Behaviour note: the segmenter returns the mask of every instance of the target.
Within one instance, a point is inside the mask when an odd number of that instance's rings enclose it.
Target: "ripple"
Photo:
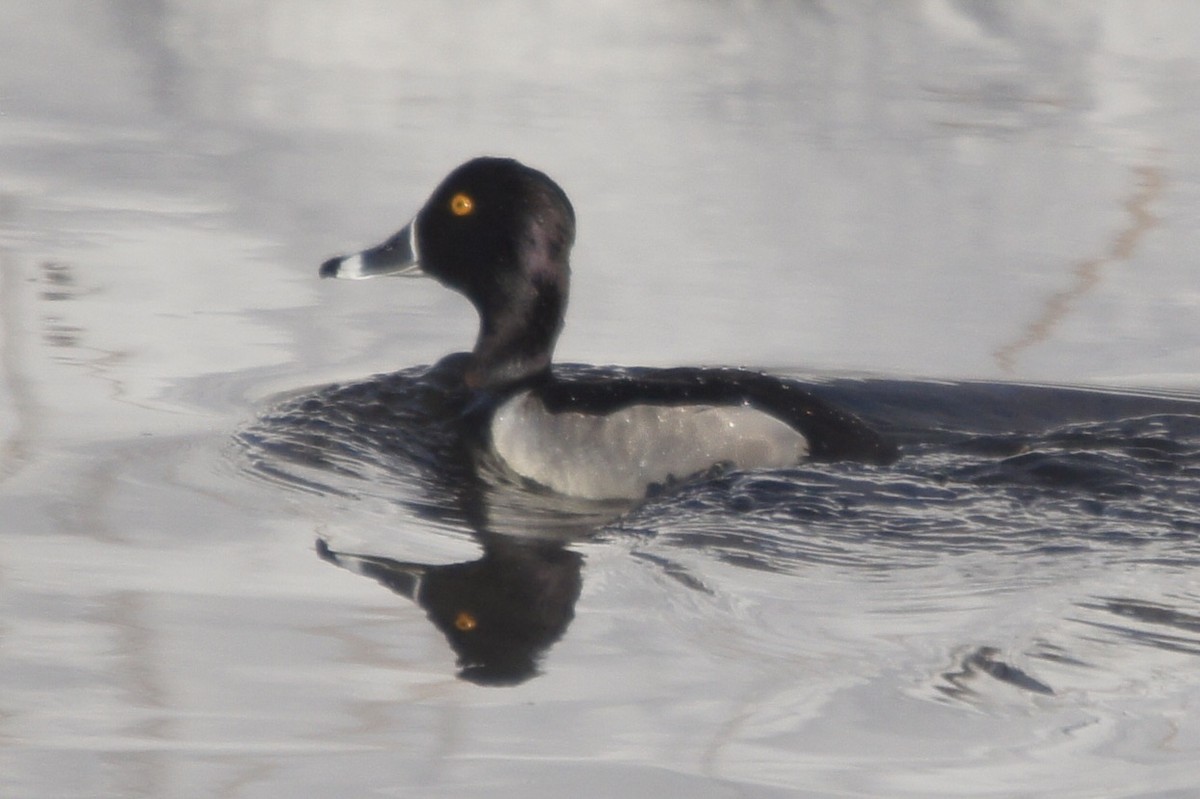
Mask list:
[[[904,457],[894,466],[878,467],[852,463],[804,464],[788,469],[720,474],[672,488],[639,504],[581,502],[508,479],[475,454],[460,432],[460,421],[469,398],[455,388],[461,364],[451,359],[434,368],[407,370],[354,383],[333,385],[281,401],[238,437],[252,473],[301,491],[390,501],[467,533],[482,531],[545,534],[558,529],[569,535],[634,535],[697,550],[750,569],[792,571],[814,562],[883,570],[920,566],[945,556],[984,552],[1031,556],[1102,551],[1115,558],[1137,559],[1139,549],[1160,541],[1196,542],[1200,517],[1200,403],[1186,398],[1001,384],[916,383],[908,381],[848,381],[812,387],[887,427],[904,445]],[[1001,415],[1018,431],[995,430]]]

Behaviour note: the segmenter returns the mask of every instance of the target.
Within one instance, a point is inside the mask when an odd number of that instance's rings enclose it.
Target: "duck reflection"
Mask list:
[[[493,533],[477,535],[484,549],[483,557],[475,561],[442,565],[420,564],[383,557],[334,551],[323,539],[316,540],[317,554],[327,561],[373,579],[420,605],[457,654],[461,678],[483,685],[515,685],[537,674],[540,656],[561,638],[574,616],[574,608],[581,591],[582,556],[557,541],[519,538]]]
[[[500,472],[471,445],[469,395],[461,390],[464,358],[451,355],[431,368],[405,370],[348,384],[327,386],[283,401],[238,436],[252,455],[254,471],[270,480],[322,494],[347,496],[362,492],[390,496],[422,520],[472,536],[484,549],[477,561],[446,565],[401,561],[368,552],[343,552],[326,540],[318,540],[316,550],[323,559],[373,579],[421,606],[457,653],[461,677],[480,684],[511,685],[537,675],[539,659],[568,630],[581,589],[583,557],[569,545],[592,538],[601,527],[629,509],[631,502],[578,500],[533,488]]]

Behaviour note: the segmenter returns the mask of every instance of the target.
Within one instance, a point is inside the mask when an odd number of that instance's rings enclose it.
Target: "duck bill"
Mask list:
[[[337,552],[331,549],[323,539],[318,538],[316,542],[316,552],[320,558],[350,571],[376,580],[394,592],[416,602],[422,582],[428,570],[426,566],[414,563],[397,561],[388,558]]]
[[[319,270],[322,278],[364,279],[380,276],[422,276],[426,274],[420,266],[416,242],[415,219],[401,230],[382,244],[352,255],[332,258],[323,263]]]

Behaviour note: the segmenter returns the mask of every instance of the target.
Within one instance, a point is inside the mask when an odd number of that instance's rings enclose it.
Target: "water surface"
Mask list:
[[[1196,235],[1200,174],[1195,138],[1198,13],[1191,3],[1083,3],[995,8],[967,2],[863,4],[555,4],[264,3],[9,3],[0,35],[0,667],[0,793],[6,796],[546,796],[575,795],[1188,797],[1197,790],[1200,627]],[[446,171],[480,152],[512,155],[551,174],[570,193],[580,224],[563,362],[630,365],[745,364],[792,376],[890,430],[906,450],[896,467],[837,466],[716,475],[631,507],[585,507],[517,489],[482,491],[438,468],[436,430],[411,413],[426,365],[472,341],[475,321],[467,303],[432,283],[317,281],[323,258],[380,241],[404,223]],[[456,624],[408,598],[417,583],[455,587],[480,575],[521,595],[555,599],[498,679],[480,679],[451,643]],[[372,424],[348,397],[395,388]],[[340,401],[350,427],[313,428]]]

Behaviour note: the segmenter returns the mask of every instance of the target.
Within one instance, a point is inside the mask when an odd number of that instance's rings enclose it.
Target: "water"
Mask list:
[[[0,50],[0,367],[0,796],[642,795],[1187,797],[1198,792],[1200,632],[1200,418],[1195,279],[1197,13],[1191,4],[1067,3],[1048,9],[965,4],[562,6],[530,2],[459,6],[260,4],[7,3]],[[750,364],[794,376],[890,430],[906,451],[894,468],[841,465],[715,476],[633,506],[580,505],[505,485],[480,487],[451,463],[421,401],[439,390],[416,368],[472,341],[474,320],[466,303],[432,283],[317,281],[322,259],[381,240],[406,220],[449,167],[478,152],[510,153],[554,176],[571,195],[581,225],[562,361],[598,364]],[[429,600],[465,586],[488,586],[515,600],[501,621]],[[497,654],[454,650],[457,626],[508,625]],[[373,414],[354,398],[386,393]]]

